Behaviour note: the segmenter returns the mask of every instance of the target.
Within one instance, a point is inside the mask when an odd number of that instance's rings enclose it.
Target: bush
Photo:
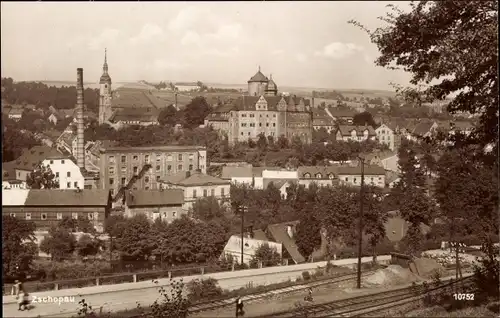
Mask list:
[[[302,276],[305,281],[307,281],[311,279],[311,273],[310,275],[309,271],[304,271],[303,273],[302,271]]]
[[[85,263],[78,261],[50,262],[40,261],[34,263],[34,270],[45,273],[45,276],[48,281],[63,280],[68,280],[82,278],[97,277],[111,274],[111,269],[108,263],[103,261],[85,262]]]
[[[190,302],[197,301],[203,299],[211,299],[216,298],[222,296],[223,290],[219,287],[216,279],[212,278],[206,279],[197,279],[189,282],[187,286],[188,290],[188,298]]]

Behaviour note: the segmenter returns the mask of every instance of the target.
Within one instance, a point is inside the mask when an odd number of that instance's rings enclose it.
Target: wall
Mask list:
[[[388,145],[388,146],[390,150],[394,150],[395,148],[395,143],[394,134],[392,130],[388,127],[386,125],[382,125],[375,130],[377,135],[377,138],[379,143]]]
[[[382,160],[382,166],[383,166],[385,170],[396,171],[394,172],[399,172],[398,159],[399,161],[398,155],[396,155],[383,159]]]
[[[48,165],[56,176],[59,181],[59,189],[77,189],[77,187],[84,190],[85,180],[78,166],[74,162],[69,159],[56,159],[54,160],[44,160],[43,163],[44,165]],[[67,173],[70,173],[70,176],[68,177]]]
[[[300,179],[298,183],[299,185],[303,185],[307,188],[313,183],[317,184],[319,187],[332,186],[333,186],[333,179],[316,179],[312,178],[310,179]]]
[[[268,244],[272,248],[276,249],[277,252],[281,257],[283,248],[281,243],[279,243],[268,241],[253,239],[244,237],[243,242],[244,242],[243,251],[243,262],[247,265],[251,261],[257,250],[261,245]],[[237,263],[241,263],[241,237],[234,235],[229,238],[221,256],[226,255],[232,255],[234,259]]]
[[[16,174],[16,179],[19,180],[26,181],[28,176],[32,171],[24,170],[15,168]]]
[[[298,179],[298,171],[296,170],[263,170],[262,174],[262,178],[267,179]]]
[[[364,179],[365,184],[373,184],[379,187],[385,187],[385,175],[373,175],[365,174],[365,181]],[[361,184],[361,174],[357,175],[339,175],[339,180],[344,183],[360,186]]]
[[[139,214],[145,214],[149,219],[153,221],[157,218],[162,218],[160,219],[165,220],[169,223],[176,219],[179,219],[182,215],[186,213],[183,209],[181,204],[177,206],[166,206],[156,207],[152,206],[142,207],[131,207],[125,206],[125,213],[127,217],[132,217]]]
[[[2,188],[5,189],[27,189],[27,185],[25,181],[21,181],[21,182],[17,180],[18,181],[12,182],[6,181],[2,181]]]
[[[214,190],[214,197],[217,198],[220,203],[224,200],[230,199],[230,184],[223,185],[213,185],[199,186],[185,187],[181,187],[184,191],[184,203],[183,208],[188,211],[192,206],[196,200],[204,197],[204,190],[206,190],[206,197],[212,196],[212,190]],[[196,197],[192,196],[194,191],[196,191]]]

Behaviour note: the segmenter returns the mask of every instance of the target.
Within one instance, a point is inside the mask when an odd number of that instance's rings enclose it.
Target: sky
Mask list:
[[[380,1],[310,2],[75,2],[1,2],[1,75],[19,81],[39,80],[72,81],[76,79],[76,68],[84,68],[84,82],[98,82],[102,69],[105,48],[107,48],[109,72],[114,82],[146,80],[152,82],[167,81],[201,81],[207,83],[244,84],[257,72],[259,65],[266,76],[272,75],[278,86],[342,89],[391,89],[390,82],[406,85],[410,77],[405,72],[387,70],[374,64],[378,51],[365,32],[346,22],[353,18],[372,30],[383,23],[376,18],[387,12],[387,2]],[[404,9],[408,4],[400,1],[397,6]]]

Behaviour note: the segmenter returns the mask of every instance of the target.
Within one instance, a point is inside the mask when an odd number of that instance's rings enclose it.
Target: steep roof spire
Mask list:
[[[258,70],[260,73],[261,69],[260,64],[258,67]]]
[[[105,48],[105,55],[103,67],[103,73],[106,74],[108,73],[107,55],[107,48]]]

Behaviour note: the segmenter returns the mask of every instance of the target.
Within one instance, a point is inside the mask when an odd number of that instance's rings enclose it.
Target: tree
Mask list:
[[[123,223],[118,226],[116,232],[111,229],[109,230],[115,233],[114,242],[118,251],[119,251],[123,260],[146,260],[151,254],[153,248],[150,243],[149,235],[151,231],[151,225],[145,214],[139,214],[129,219],[125,219]]]
[[[166,125],[171,126],[175,126],[178,122],[178,114],[177,110],[173,105],[169,105],[169,106],[161,110],[158,116],[158,120],[160,124],[164,126]]]
[[[262,134],[259,134],[257,142],[257,146],[260,151],[265,151],[267,147],[267,137],[266,139],[265,134],[261,133]]]
[[[250,262],[250,268],[256,268],[260,261],[263,267],[276,266],[281,263],[281,257],[275,248],[272,248],[266,243],[261,245],[256,249],[255,254],[252,258]]]
[[[35,238],[34,234],[35,228],[35,224],[32,222],[18,219],[14,217],[3,215],[2,218],[2,239],[3,277],[17,277],[22,276],[22,273],[28,271],[33,261],[36,257],[39,250],[35,250],[30,243],[34,243]]]
[[[199,96],[192,99],[190,103],[185,107],[184,112],[184,126],[187,128],[193,128],[203,124],[206,117],[212,110],[211,106],[209,105],[204,97]]]
[[[307,258],[309,258],[315,250],[321,246],[321,223],[315,215],[314,211],[310,211],[310,213],[303,214],[296,227],[295,240],[298,247],[300,253]]]
[[[498,71],[497,67],[498,53],[497,21],[498,15],[498,1],[478,1],[466,2],[444,1],[420,1],[411,4],[411,12],[405,12],[392,5],[392,12],[380,18],[388,24],[371,32],[356,21],[349,21],[364,29],[370,36],[371,41],[378,46],[380,54],[376,61],[376,65],[391,68],[399,67],[412,73],[411,84],[424,86],[421,88],[404,90],[405,95],[418,102],[437,100],[443,100],[456,92],[447,107],[449,113],[466,112],[479,115],[479,123],[474,133],[468,138],[470,142],[484,146],[491,143],[496,144],[498,140]]]
[[[34,171],[30,173],[27,177],[27,184],[30,188],[35,189],[48,189],[59,188],[59,180],[56,179],[54,174],[51,170],[49,166],[45,166],[42,164],[38,164]]]
[[[79,255],[83,257],[85,257],[95,255],[98,253],[100,246],[100,242],[95,238],[94,238],[87,234],[85,234],[81,236],[76,244],[76,249]]]
[[[224,216],[224,212],[218,201],[218,199],[212,196],[208,197],[201,198],[195,201],[191,209],[193,217],[204,221],[208,221],[220,218]]]
[[[289,142],[288,144],[288,140],[284,135],[280,135],[277,141],[278,148],[280,149],[284,149],[288,148]]]
[[[52,260],[56,261],[60,261],[67,258],[71,256],[74,251],[76,247],[76,240],[72,233],[67,230],[68,229],[57,227],[51,227],[47,236],[46,235],[40,244],[40,250],[50,255]]]
[[[353,116],[353,125],[362,126],[368,125],[369,126],[376,127],[376,124],[371,113],[366,111],[363,112],[359,113],[358,113]]]
[[[33,135],[21,132],[19,128],[16,127],[16,123],[2,115],[2,123],[4,128],[2,138],[2,162],[9,162],[14,160],[20,157],[24,149],[30,149],[35,146],[41,143],[35,139]],[[14,178],[16,176],[9,176]]]
[[[364,210],[363,217],[363,230],[368,236],[368,241],[372,251],[373,258],[373,262],[377,263],[377,245],[383,241],[386,236],[385,227],[388,217],[387,213],[383,209],[383,197],[381,191],[374,186],[367,186],[364,190],[365,198],[364,203],[367,208]]]

